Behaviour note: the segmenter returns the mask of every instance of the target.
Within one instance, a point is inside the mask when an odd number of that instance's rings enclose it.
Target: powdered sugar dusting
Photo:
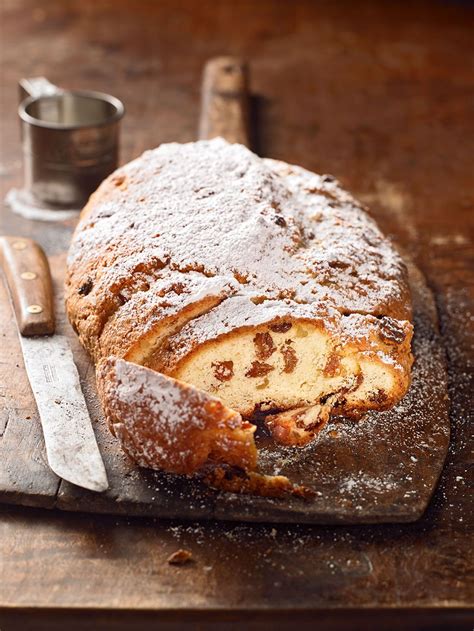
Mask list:
[[[104,323],[115,313],[125,309],[124,303],[135,300],[154,304],[160,297],[152,289],[172,272],[199,274],[215,280],[227,295],[244,295],[253,299],[287,300],[294,304],[309,304],[324,316],[332,309],[344,313],[390,314],[401,319],[410,318],[410,308],[404,266],[398,254],[359,204],[333,180],[281,162],[260,158],[242,146],[217,139],[185,144],[167,144],[145,154],[112,174],[92,198],[76,231],[68,257],[68,303],[70,317],[84,340],[101,334]],[[167,302],[178,300],[172,294]]]
[[[254,466],[256,454],[251,430],[242,433],[243,422],[239,414],[225,408],[219,400],[199,390],[144,367],[121,360],[107,359],[98,366],[98,385],[105,411],[112,429],[120,439],[125,450],[140,466],[162,469],[178,473],[192,473],[206,463],[210,454],[236,453],[242,468]]]

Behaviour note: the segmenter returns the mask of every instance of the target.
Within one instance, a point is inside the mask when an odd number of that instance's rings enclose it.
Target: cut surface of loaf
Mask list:
[[[256,413],[298,409],[313,406],[312,420],[300,423],[305,431],[304,436],[298,431],[284,435],[278,428],[278,418],[272,415],[273,434],[281,442],[302,444],[310,439],[322,420],[327,421],[330,413],[357,417],[370,409],[388,409],[401,398],[409,385],[411,325],[388,317],[378,318],[356,314],[345,316],[335,312],[324,317],[310,305],[294,305],[272,301],[259,305],[244,297],[235,297],[227,300],[205,314],[191,321],[170,338],[150,360],[150,366],[217,396],[226,404],[248,418]],[[315,418],[316,406],[320,413]]]
[[[411,303],[405,266],[392,244],[384,237],[365,209],[330,176],[320,176],[284,162],[260,158],[244,147],[218,139],[185,144],[171,143],[149,152],[115,172],[99,188],[84,209],[69,251],[65,300],[70,321],[95,361],[114,356],[141,364],[213,396],[244,417],[265,413],[267,426],[277,441],[300,446],[312,438],[331,413],[358,417],[370,409],[386,409],[398,402],[409,388],[411,363]]]

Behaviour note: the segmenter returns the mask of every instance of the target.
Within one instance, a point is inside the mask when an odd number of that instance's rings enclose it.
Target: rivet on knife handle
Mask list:
[[[52,284],[49,268],[46,257],[40,246],[31,239],[5,236],[0,238],[0,259],[6,279],[10,289],[20,332],[22,336],[49,335],[54,333],[55,327]]]
[[[230,57],[220,57],[211,60],[206,64],[203,75],[201,109],[199,135],[200,139],[209,139],[220,136],[232,143],[238,143],[249,146],[249,117],[248,66],[238,58]]]

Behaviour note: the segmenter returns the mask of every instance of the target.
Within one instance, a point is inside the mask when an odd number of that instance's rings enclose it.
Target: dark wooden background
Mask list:
[[[173,523],[152,520],[98,517],[0,506],[0,628],[42,629],[77,628],[86,623],[99,630],[114,621],[117,628],[182,628],[277,629],[296,625],[333,629],[385,628],[424,629],[470,628],[472,624],[472,507],[469,494],[470,426],[472,420],[474,285],[473,277],[474,179],[474,4],[466,1],[424,2],[237,0],[126,0],[62,1],[0,0],[0,147],[0,194],[21,183],[21,159],[16,111],[18,78],[43,74],[60,86],[103,90],[122,98],[128,110],[123,123],[122,162],[162,142],[191,140],[196,138],[201,70],[208,57],[224,53],[243,55],[251,62],[258,152],[336,175],[346,187],[369,204],[381,226],[409,251],[423,270],[437,297],[449,362],[453,437],[448,462],[438,491],[425,517],[415,525],[341,528]],[[47,225],[21,219],[2,209],[1,232],[36,237],[54,258],[69,237],[70,225],[64,224],[62,238],[49,239]],[[191,549],[196,562],[188,567],[170,567],[165,559],[180,546]],[[73,624],[68,607],[80,610]]]

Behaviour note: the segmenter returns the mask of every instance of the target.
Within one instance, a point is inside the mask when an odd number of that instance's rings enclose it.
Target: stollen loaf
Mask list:
[[[184,144],[170,143],[148,152],[113,173],[89,199],[73,237],[67,262],[66,301],[69,320],[96,364],[99,391],[107,418],[129,454],[144,466],[190,474],[213,462],[254,470],[258,467],[253,435],[257,418],[280,444],[300,446],[309,443],[332,415],[360,418],[367,410],[387,410],[403,398],[410,384],[412,323],[411,301],[405,265],[391,242],[383,235],[364,207],[331,178],[280,161],[260,158],[243,146],[216,139]],[[163,420],[165,401],[176,410]],[[130,418],[141,409],[139,422]]]

